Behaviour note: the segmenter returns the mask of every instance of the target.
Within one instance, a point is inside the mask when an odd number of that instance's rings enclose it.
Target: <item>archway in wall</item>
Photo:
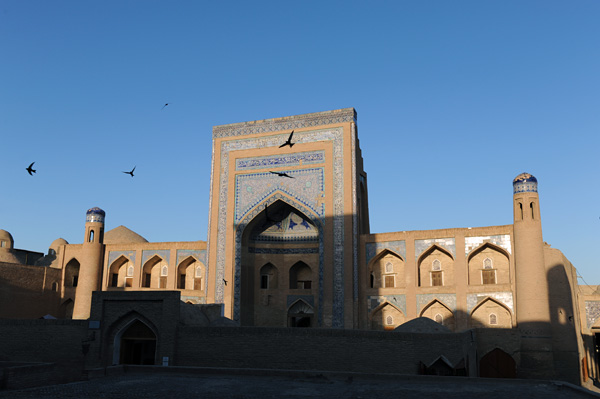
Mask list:
[[[73,258],[66,264],[65,268],[64,279],[63,283],[65,288],[76,288],[78,284],[78,279],[80,267],[80,264],[77,259]]]
[[[63,302],[60,306],[60,311],[59,313],[62,318],[67,319],[72,319],[73,310],[74,308],[74,301],[70,298],[69,298]]]
[[[479,376],[489,378],[516,378],[516,362],[510,355],[498,348],[494,349],[482,357],[479,364]]]
[[[393,330],[397,327],[405,322],[405,317],[402,311],[401,311],[391,304],[387,302],[384,303],[373,310],[370,318],[372,330],[384,330],[389,331]]]
[[[124,329],[118,338],[120,342],[119,364],[154,365],[156,356],[156,346],[157,338],[153,331],[145,324],[139,320],[136,320]]]
[[[446,327],[452,331],[455,331],[455,326],[454,315],[452,311],[446,305],[439,301],[440,300],[434,299],[429,304],[424,307],[420,314],[420,317],[427,317]]]
[[[314,326],[314,311],[312,307],[302,300],[298,300],[289,308],[288,313],[288,327],[302,328],[306,328]]]
[[[287,305],[300,296],[312,305],[318,302],[319,230],[310,218],[293,206],[282,200],[277,200],[269,205],[261,204],[262,210],[245,227],[242,234],[241,247],[240,321],[243,326],[272,326],[283,327],[288,324]]]

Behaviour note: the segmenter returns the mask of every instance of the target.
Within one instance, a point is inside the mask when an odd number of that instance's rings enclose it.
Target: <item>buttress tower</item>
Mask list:
[[[84,239],[78,283],[76,291],[73,315],[73,319],[88,319],[90,315],[92,292],[101,290],[102,268],[104,248],[103,240],[104,236],[104,226],[105,212],[99,208],[95,207],[90,209],[86,212],[85,235]]]
[[[545,265],[537,179],[529,173],[522,173],[513,180],[514,232],[516,283],[516,311],[517,325],[521,334],[521,362],[518,372],[520,377],[534,378],[551,375],[553,369],[552,334],[550,317],[548,280]]]

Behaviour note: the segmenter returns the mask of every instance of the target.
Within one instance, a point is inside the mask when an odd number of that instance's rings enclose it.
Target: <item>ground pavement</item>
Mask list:
[[[198,373],[190,374],[185,372],[171,373],[153,371],[149,373],[129,372],[119,375],[98,378],[88,381],[19,390],[0,391],[0,398],[33,398],[46,399],[55,398],[102,399],[171,398],[183,399],[190,398],[227,399],[318,398],[388,399],[392,398],[415,399],[458,399],[481,398],[491,399],[522,398],[533,399],[592,398],[600,396],[562,383],[545,381],[502,380],[437,377],[422,376],[418,377],[387,377],[363,375],[305,373],[270,375],[252,375],[219,373],[213,374]]]

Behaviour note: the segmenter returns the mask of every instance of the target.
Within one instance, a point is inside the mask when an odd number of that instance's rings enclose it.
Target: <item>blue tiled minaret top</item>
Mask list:
[[[537,179],[532,175],[528,173],[520,173],[513,181],[513,193],[515,194],[525,192],[537,192]]]
[[[86,212],[86,223],[91,222],[104,223],[105,216],[105,212],[101,209],[97,207],[93,207]]]

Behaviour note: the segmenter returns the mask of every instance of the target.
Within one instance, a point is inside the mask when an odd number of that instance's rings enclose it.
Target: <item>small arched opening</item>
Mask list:
[[[118,348],[119,364],[151,365],[155,365],[157,337],[154,332],[144,323],[138,319],[136,319],[121,330],[115,337],[115,349]]]
[[[288,313],[288,327],[301,327],[307,328],[312,326],[313,324],[314,311],[312,307],[302,300],[298,300],[289,308]]]
[[[516,378],[516,361],[507,353],[498,348],[495,348],[481,358],[479,365],[479,376],[489,378]]]

